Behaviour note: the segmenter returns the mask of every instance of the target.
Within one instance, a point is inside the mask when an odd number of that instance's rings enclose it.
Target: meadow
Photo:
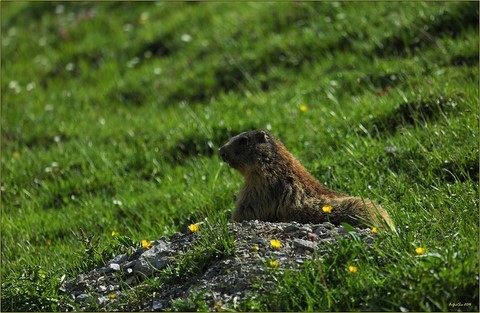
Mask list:
[[[216,150],[230,137],[245,130],[263,128],[275,134],[320,182],[334,189],[380,202],[392,215],[399,234],[385,234],[373,249],[356,240],[344,240],[330,252],[330,258],[307,265],[304,271],[277,273],[275,291],[252,290],[252,296],[231,309],[247,311],[353,311],[478,311],[479,291],[479,192],[479,140],[479,75],[478,2],[283,2],[271,3],[125,2],[121,3],[1,2],[1,310],[6,311],[56,311],[67,302],[75,310],[75,304],[58,290],[61,283],[97,266],[131,246],[185,229],[190,224],[206,219],[225,225],[234,207],[233,196],[243,183],[240,175],[221,162]],[[354,263],[359,270],[351,274],[345,265]],[[203,310],[201,300],[189,309]]]

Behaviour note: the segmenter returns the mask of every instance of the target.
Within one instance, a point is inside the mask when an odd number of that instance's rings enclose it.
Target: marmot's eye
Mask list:
[[[248,138],[246,137],[240,137],[239,140],[239,145],[246,145],[248,142]]]

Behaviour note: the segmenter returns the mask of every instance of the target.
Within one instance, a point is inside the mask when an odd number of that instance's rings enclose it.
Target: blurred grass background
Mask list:
[[[215,150],[231,136],[248,129],[263,128],[272,131],[323,184],[344,192],[377,200],[391,212],[399,229],[400,237],[385,244],[385,250],[397,259],[389,262],[392,295],[341,305],[313,301],[311,306],[261,300],[264,310],[401,310],[458,310],[448,303],[463,301],[473,304],[459,309],[478,311],[478,2],[283,2],[271,3],[125,2],[121,3],[1,2],[2,173],[1,192],[2,209],[2,305],[4,310],[58,310],[60,282],[92,267],[118,252],[111,235],[114,230],[138,241],[168,235],[202,219],[229,216],[234,205],[233,196],[243,182],[239,175],[221,163]],[[94,256],[87,258],[84,245],[73,235],[81,230],[96,240]],[[418,245],[438,254],[440,262],[430,263],[409,254]],[[332,278],[333,290],[350,297],[366,285],[345,284]],[[372,279],[369,293],[385,285]],[[381,269],[373,266],[365,275],[365,280]],[[245,305],[245,311],[259,307]],[[408,276],[416,269],[418,276]]]

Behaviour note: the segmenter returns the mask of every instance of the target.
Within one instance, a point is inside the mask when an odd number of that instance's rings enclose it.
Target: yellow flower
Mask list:
[[[138,23],[142,25],[146,24],[147,23],[149,18],[149,14],[147,12],[143,12],[145,13],[142,13],[139,19]]]
[[[190,224],[188,227],[188,229],[193,233],[194,233],[200,230],[198,229],[200,228],[198,224]]]
[[[415,251],[418,255],[422,255],[425,254],[426,250],[425,248],[421,247],[417,247],[415,250]]]
[[[333,209],[332,206],[328,205],[322,207],[322,211],[326,213],[331,213],[332,209]]]
[[[149,249],[151,247],[152,243],[151,241],[143,240],[142,240],[141,244],[143,248]]]
[[[375,234],[379,231],[378,230],[376,227],[372,227],[371,231],[373,231],[371,232]]]
[[[18,159],[20,157],[20,153],[16,151],[13,153],[13,159]]]
[[[272,247],[272,248],[276,249],[280,249],[280,248],[282,245],[281,241],[276,239],[272,239],[270,242],[270,243]]]
[[[252,246],[252,250],[255,252],[259,251],[259,248],[257,244],[255,244]]]
[[[358,267],[353,265],[350,265],[348,268],[349,272],[354,273],[358,271]]]
[[[279,266],[279,262],[276,260],[270,260],[269,262],[269,266],[273,268],[275,268]]]
[[[48,238],[45,242],[47,246],[51,246],[52,242],[53,241],[49,239]]]
[[[113,300],[114,299],[116,298],[116,295],[113,293],[108,296],[108,297]]]
[[[300,105],[299,109],[301,110],[299,111],[305,112],[309,109],[308,108],[304,103],[303,105]]]
[[[118,232],[114,231],[113,230],[111,234],[113,238],[114,237],[116,237],[120,234]]]
[[[217,311],[221,308],[222,304],[223,304],[221,300],[220,300],[214,304],[213,308],[216,312]]]

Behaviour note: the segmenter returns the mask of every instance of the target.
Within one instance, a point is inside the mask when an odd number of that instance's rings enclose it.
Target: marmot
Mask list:
[[[301,223],[320,223],[328,221],[337,225],[344,221],[355,226],[373,226],[393,229],[393,224],[387,212],[380,206],[369,200],[349,196],[327,188],[317,181],[286,148],[283,144],[267,131],[260,130],[246,131],[234,137],[218,150],[221,158],[230,166],[238,171],[245,178],[245,184],[237,196],[235,209],[233,215],[233,220],[237,222],[245,220],[257,220],[273,222],[284,222],[295,221]]]

